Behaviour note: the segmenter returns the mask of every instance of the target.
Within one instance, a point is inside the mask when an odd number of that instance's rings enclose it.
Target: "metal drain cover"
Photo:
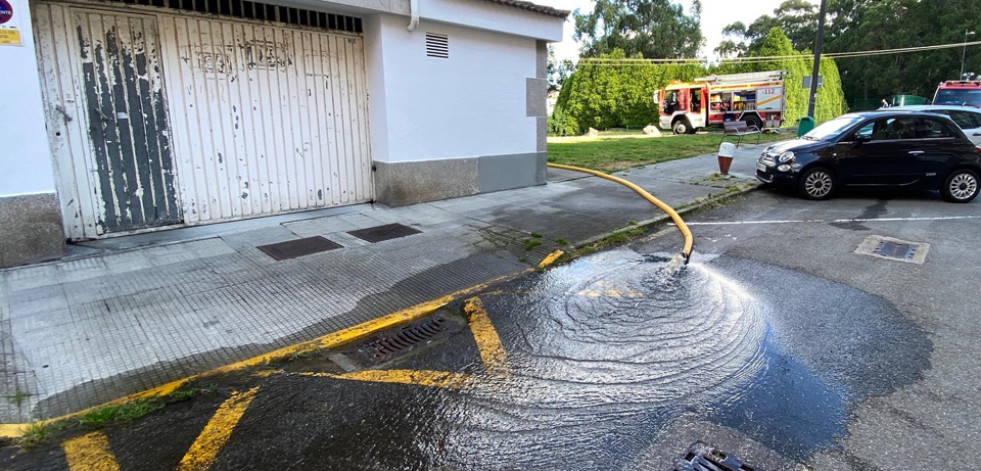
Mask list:
[[[881,236],[873,235],[865,239],[855,251],[855,253],[890,260],[919,264],[923,264],[930,247],[930,245],[926,243],[908,241]]]
[[[321,236],[305,238],[259,246],[257,248],[276,260],[285,260],[335,249],[342,248],[342,246]]]
[[[339,353],[343,360],[336,355],[330,356],[334,362],[346,369],[369,368],[383,364],[403,355],[461,331],[466,325],[465,321],[457,316],[438,313],[399,327],[378,333],[366,339],[342,349]]]
[[[685,457],[677,461],[672,471],[759,471],[759,470],[744,463],[737,456],[723,452],[715,448],[700,442],[697,442],[690,447]]]
[[[399,238],[420,233],[420,231],[410,227],[399,224],[390,224],[386,225],[347,232],[350,234],[363,240],[373,243]]]

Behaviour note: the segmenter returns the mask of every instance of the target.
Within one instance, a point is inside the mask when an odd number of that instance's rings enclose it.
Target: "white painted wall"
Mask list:
[[[20,23],[23,46],[0,46],[0,61],[3,71],[3,95],[0,99],[0,197],[24,194],[55,192],[52,162],[42,105],[40,85],[32,25],[29,15],[30,10],[27,0],[15,2],[15,15],[22,15]]]
[[[378,30],[369,32],[368,56],[374,161],[397,162],[536,152],[536,118],[526,116],[526,79],[536,75],[536,39],[514,36],[422,20],[415,32],[408,32],[403,17],[383,15],[377,19]],[[445,34],[449,37],[449,59],[426,57],[425,32]]]
[[[423,19],[483,29],[555,42],[562,40],[564,19],[511,6],[502,5],[482,0],[419,0],[419,14]]]

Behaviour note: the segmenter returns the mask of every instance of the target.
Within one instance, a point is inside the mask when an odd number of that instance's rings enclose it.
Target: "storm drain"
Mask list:
[[[303,256],[335,249],[342,248],[342,246],[321,236],[305,238],[259,246],[257,248],[271,257],[278,261],[295,258]]]
[[[420,233],[420,231],[413,228],[396,223],[348,232],[350,234],[363,240],[373,243],[404,237]]]
[[[672,471],[758,471],[758,469],[743,463],[737,456],[718,450],[699,441],[691,446],[684,458],[678,460],[675,465]]]
[[[919,264],[923,264],[930,247],[928,243],[914,242],[880,236],[872,235],[865,239],[855,251],[855,253],[890,260]]]
[[[462,318],[444,313],[438,312],[433,315],[413,322],[403,326],[376,334],[356,344],[343,349],[336,354],[330,355],[331,359],[340,366],[348,370],[374,367],[388,362],[403,355],[461,331],[466,325]]]

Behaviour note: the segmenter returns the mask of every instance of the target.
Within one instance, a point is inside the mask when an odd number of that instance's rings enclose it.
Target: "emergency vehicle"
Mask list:
[[[780,127],[784,118],[785,90],[784,84],[785,70],[764,72],[709,76],[696,79],[692,82],[672,82],[665,89],[656,91],[654,98],[659,105],[659,126],[664,129],[670,129],[676,134],[694,133],[697,129],[733,121],[742,121],[761,130]]]
[[[949,105],[968,106],[981,108],[981,80],[962,80],[958,81],[951,81],[941,82],[937,88],[933,102],[936,105]]]

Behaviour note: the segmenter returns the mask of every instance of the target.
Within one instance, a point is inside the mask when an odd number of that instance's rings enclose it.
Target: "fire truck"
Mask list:
[[[785,70],[764,72],[709,76],[696,79],[692,82],[672,82],[665,89],[656,91],[654,98],[659,105],[659,126],[664,129],[670,129],[676,134],[694,133],[697,129],[734,121],[742,121],[761,130],[780,127],[783,121],[785,90],[784,86]]]
[[[969,106],[981,108],[981,80],[962,80],[958,81],[951,81],[941,82],[937,88],[933,102],[936,105],[950,105]]]

